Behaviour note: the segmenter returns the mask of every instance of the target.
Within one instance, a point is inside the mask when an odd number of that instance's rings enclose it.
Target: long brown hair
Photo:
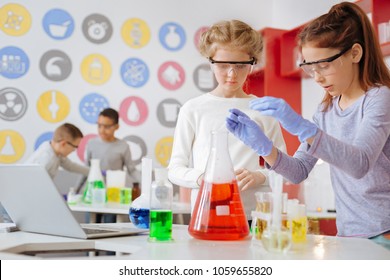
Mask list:
[[[371,23],[365,12],[356,4],[349,2],[342,2],[331,7],[328,13],[321,16],[315,19],[306,25],[298,35],[298,43],[301,47],[305,44],[309,42],[320,48],[333,48],[342,50],[352,46],[355,43],[359,43],[363,50],[363,56],[359,63],[359,80],[361,86],[366,92],[370,87],[384,85],[390,88],[390,72],[385,63],[377,36]],[[327,93],[322,101],[325,110],[330,106],[333,97]]]

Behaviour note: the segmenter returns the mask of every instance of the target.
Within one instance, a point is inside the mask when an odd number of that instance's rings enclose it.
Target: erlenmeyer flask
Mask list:
[[[249,227],[242,203],[237,183],[228,149],[227,131],[211,131],[211,147],[203,180],[197,198],[194,208],[189,226],[189,232],[194,238],[209,240],[237,240],[246,237],[249,233]]]

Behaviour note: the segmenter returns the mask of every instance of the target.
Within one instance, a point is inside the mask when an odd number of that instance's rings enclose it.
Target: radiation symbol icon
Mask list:
[[[14,121],[20,119],[25,113],[27,109],[27,100],[24,94],[19,90],[15,88],[5,88],[0,90],[0,118],[9,121]]]

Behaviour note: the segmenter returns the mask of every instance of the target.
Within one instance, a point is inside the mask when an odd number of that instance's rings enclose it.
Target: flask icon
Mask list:
[[[236,240],[244,238],[249,234],[249,227],[242,203],[228,148],[228,135],[227,131],[211,131],[211,147],[204,175],[191,218],[189,226],[189,234],[195,238],[209,240]]]
[[[171,48],[177,48],[181,42],[181,40],[180,36],[176,31],[176,26],[172,25],[169,25],[168,28],[168,33],[165,38],[165,41],[167,45]]]

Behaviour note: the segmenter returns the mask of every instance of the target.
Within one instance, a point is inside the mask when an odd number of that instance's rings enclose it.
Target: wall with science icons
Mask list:
[[[132,152],[133,161],[139,164],[144,156],[152,157],[155,163],[161,166],[168,166],[177,116],[182,104],[191,98],[207,92],[216,86],[216,82],[207,62],[199,53],[196,46],[200,34],[214,22],[224,19],[242,19],[258,29],[263,28],[267,21],[266,8],[262,13],[246,7],[259,5],[258,0],[245,0],[245,5],[232,0],[192,1],[188,6],[187,1],[175,0],[154,1],[114,0],[52,1],[48,0],[32,1],[14,0],[0,3],[0,164],[22,163],[42,142],[50,140],[56,127],[65,122],[73,123],[81,129],[85,136],[78,150],[70,156],[72,160],[83,162],[85,145],[90,138],[97,137],[97,118],[100,111],[109,106],[120,112],[120,128],[115,136],[127,140]]]

